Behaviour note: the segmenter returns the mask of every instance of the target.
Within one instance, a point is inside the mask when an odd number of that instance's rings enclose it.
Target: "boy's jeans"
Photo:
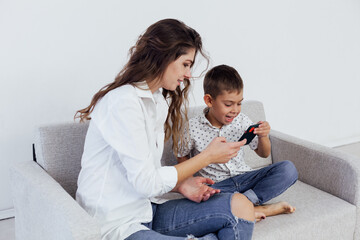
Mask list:
[[[297,171],[293,163],[289,161],[282,161],[260,169],[244,173],[230,178],[217,183],[211,186],[216,189],[220,189],[222,193],[229,192],[238,192],[243,194],[252,202],[256,205],[261,205],[284,192],[287,189],[297,181],[298,175]]]
[[[150,231],[147,230],[139,231],[129,236],[126,240],[144,239],[155,240],[159,240],[196,239],[189,236],[193,235],[203,240],[210,240],[221,239],[225,240],[234,239],[239,239],[244,240],[251,239],[254,226],[254,222],[249,221],[235,217],[231,211],[231,201],[233,193],[221,193],[215,195],[205,202],[196,203],[186,199],[174,200],[159,205],[153,204],[154,217],[152,222],[145,225],[151,229]],[[215,233],[218,235],[212,234],[208,233]]]

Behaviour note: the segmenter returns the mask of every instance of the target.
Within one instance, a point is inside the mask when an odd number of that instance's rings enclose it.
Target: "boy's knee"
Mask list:
[[[283,170],[286,175],[290,181],[295,182],[298,178],[298,173],[296,168],[294,164],[290,161],[287,160],[280,163],[282,163]]]
[[[254,207],[253,203],[250,201],[249,201],[247,197],[242,194],[238,193],[234,193],[236,194],[233,194],[231,202],[231,210],[234,216],[235,216],[242,219],[250,221],[254,221],[255,220]]]

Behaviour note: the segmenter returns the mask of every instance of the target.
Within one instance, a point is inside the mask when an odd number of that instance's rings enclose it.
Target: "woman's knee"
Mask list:
[[[250,221],[255,221],[254,206],[252,202],[248,200],[248,198],[242,194],[238,193],[234,193],[236,194],[233,194],[231,202],[231,210],[234,216]]]

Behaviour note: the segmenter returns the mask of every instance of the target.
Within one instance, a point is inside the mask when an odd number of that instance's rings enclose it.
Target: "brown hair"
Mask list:
[[[144,34],[139,36],[135,46],[131,47],[129,51],[129,61],[120,72],[112,83],[110,83],[99,90],[93,97],[89,106],[83,109],[77,111],[74,118],[80,118],[80,122],[91,119],[90,115],[98,101],[110,91],[126,84],[130,84],[134,86],[138,83],[146,80],[149,81],[160,80],[169,64],[188,52],[189,49],[195,49],[195,57],[198,52],[209,62],[208,58],[204,53],[202,49],[202,41],[200,35],[193,29],[189,27],[182,22],[174,19],[165,19],[159,21],[148,27]],[[175,91],[171,91],[163,89],[163,97],[170,100],[170,104],[167,118],[165,124],[165,140],[168,140],[172,134],[173,148],[176,154],[178,150],[177,142],[180,137],[184,123],[187,122],[187,98],[190,85],[189,79],[184,79],[184,88],[178,86]],[[181,109],[182,105],[184,105],[184,109]]]
[[[204,78],[203,86],[205,94],[208,94],[215,99],[219,95],[225,90],[230,92],[235,91],[241,92],[243,88],[243,83],[242,79],[237,71],[232,67],[225,65],[220,65],[213,68],[207,72]]]

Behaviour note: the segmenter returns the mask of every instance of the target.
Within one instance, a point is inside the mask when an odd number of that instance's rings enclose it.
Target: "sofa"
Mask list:
[[[360,159],[339,151],[293,137],[271,129],[270,138],[272,146],[271,155],[265,159],[259,157],[245,145],[246,162],[253,168],[260,168],[279,161],[290,160],[295,164],[299,174],[299,180],[285,192],[269,202],[287,201],[297,208],[293,214],[285,214],[269,217],[255,224],[253,240],[326,239],[360,239]],[[41,126],[36,129],[34,144],[35,148],[35,161],[26,161],[14,164],[10,171],[13,199],[15,211],[15,224],[16,240],[37,240],[41,239],[52,240],[64,239],[84,240],[101,239],[100,228],[98,222],[84,211],[77,203],[74,198],[77,187],[77,180],[81,165],[81,159],[88,123],[65,123],[55,125]],[[255,122],[266,119],[263,104],[258,101],[245,101],[241,110]],[[171,141],[167,141],[165,145],[162,161],[162,165],[175,165],[176,161],[171,149]],[[202,106],[189,108],[190,117],[202,111]]]

